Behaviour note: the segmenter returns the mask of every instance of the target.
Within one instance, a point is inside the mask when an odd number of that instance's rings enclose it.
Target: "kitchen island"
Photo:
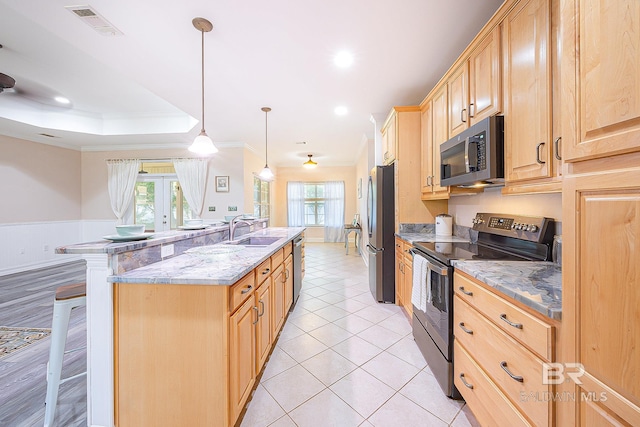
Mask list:
[[[303,232],[304,228],[265,228],[246,235],[278,236],[274,243],[261,247],[254,247],[239,252],[231,261],[235,261],[235,270],[220,260],[212,262],[182,254],[186,249],[221,242],[228,238],[228,226],[195,231],[159,233],[148,241],[122,243],[93,242],[57,248],[57,253],[80,253],[87,262],[87,314],[88,424],[94,426],[107,426],[120,425],[115,418],[119,409],[116,399],[118,381],[116,374],[118,367],[117,354],[122,348],[115,339],[124,335],[116,333],[122,325],[115,314],[122,308],[117,306],[127,292],[137,293],[147,286],[163,287],[160,291],[167,301],[189,314],[188,318],[194,320],[201,316],[207,316],[216,310],[229,314],[230,308],[227,296],[234,289],[239,289],[240,295],[245,296],[244,289],[231,286],[236,277],[250,276],[246,272],[262,267],[275,253],[284,258],[286,245]],[[227,337],[227,331],[219,329],[219,335],[200,336],[190,335],[194,330],[188,321],[177,326],[185,337],[190,337],[200,355],[213,354],[221,345],[218,341]],[[161,335],[157,344],[163,344],[162,353],[175,354],[181,351],[175,342],[166,342]],[[177,378],[179,365],[171,369],[150,372],[156,378]],[[181,284],[170,283],[172,274],[176,274],[174,266],[181,265]],[[208,363],[210,372],[222,372],[212,356]],[[189,291],[206,288],[206,299]],[[161,316],[169,323],[177,319],[169,313]],[[152,272],[157,272],[164,277],[164,284],[159,285],[159,278]],[[144,365],[153,370],[153,364],[146,363],[136,368],[142,372]],[[173,388],[170,393],[176,397],[182,394]],[[147,341],[139,341],[138,347],[144,349]],[[140,401],[139,395],[132,398],[133,405]],[[244,262],[240,262],[240,252],[245,252]],[[252,231],[248,227],[240,231],[245,233]],[[208,276],[198,278],[205,270]],[[283,275],[284,266],[277,272]],[[227,380],[226,372],[221,380]],[[131,306],[140,306],[139,301]],[[214,401],[206,401],[213,406]]]

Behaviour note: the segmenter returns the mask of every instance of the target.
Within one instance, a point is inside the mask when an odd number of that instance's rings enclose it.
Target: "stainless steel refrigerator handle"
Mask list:
[[[444,276],[448,275],[448,269],[447,267],[443,267],[437,266],[438,265],[432,263],[424,256],[418,252],[413,248],[412,248],[408,251],[414,256],[421,256],[421,257],[426,259],[427,261],[427,266],[430,271],[433,271],[442,276]]]
[[[377,250],[374,248],[369,244],[366,245],[366,246],[369,253],[375,256],[376,255],[380,252],[381,252],[385,249]]]

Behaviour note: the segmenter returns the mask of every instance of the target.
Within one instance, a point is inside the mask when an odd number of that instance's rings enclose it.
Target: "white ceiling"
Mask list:
[[[205,34],[206,100],[206,131],[218,146],[247,144],[264,156],[265,134],[263,106],[269,106],[269,165],[274,166],[298,166],[312,153],[320,165],[353,165],[365,139],[374,137],[370,115],[386,115],[393,105],[418,105],[502,2],[502,0],[270,0],[180,0],[93,0],[87,4],[124,34],[111,37],[100,34],[64,7],[79,4],[72,0],[0,0],[0,71],[16,79],[16,91],[0,93],[0,134],[82,150],[187,147],[200,130],[200,33],[191,24],[192,17],[203,16],[214,24],[213,31]],[[343,49],[354,54],[354,64],[348,69],[337,68],[332,57]],[[65,95],[73,103],[64,108],[49,100],[54,95]],[[346,116],[335,116],[334,107],[344,105],[350,110]],[[41,132],[57,138],[43,137]]]

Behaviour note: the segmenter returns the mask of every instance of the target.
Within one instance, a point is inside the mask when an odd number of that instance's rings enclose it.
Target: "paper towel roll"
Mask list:
[[[452,216],[445,214],[438,214],[435,219],[436,220],[435,224],[436,236],[452,236]]]

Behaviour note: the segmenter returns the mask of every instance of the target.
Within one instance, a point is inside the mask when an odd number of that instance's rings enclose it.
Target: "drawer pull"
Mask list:
[[[502,320],[511,326],[518,329],[523,329],[523,325],[520,323],[516,323],[512,322],[506,318],[506,314],[501,314],[500,317]]]
[[[245,294],[249,292],[253,289],[253,286],[251,285],[250,284],[247,288],[241,291],[241,294]]]
[[[259,317],[259,311],[257,307],[255,306],[254,305],[253,310],[257,311],[256,312],[256,320],[251,324],[256,325],[258,323],[260,315]]]
[[[469,296],[473,296],[473,292],[469,291],[466,291],[463,286],[460,286],[459,289],[462,293]]]
[[[500,364],[501,368],[513,379],[519,382],[523,382],[523,380],[524,380],[522,376],[517,376],[511,373],[509,369],[507,367],[507,363],[506,361],[502,361]]]
[[[460,373],[459,377],[460,379],[467,388],[472,389],[475,387],[471,384],[467,383],[464,377],[464,373]]]
[[[465,333],[472,335],[473,333],[473,331],[469,329],[465,328],[464,323],[465,322],[461,322],[460,321],[459,326]]]
[[[259,300],[260,305],[261,304],[262,309],[262,313],[260,313],[259,312],[258,317],[262,317],[264,315],[265,311],[265,306],[263,300],[261,300],[263,299]]]
[[[270,272],[270,268],[267,268],[260,274],[264,275],[268,274]]]

